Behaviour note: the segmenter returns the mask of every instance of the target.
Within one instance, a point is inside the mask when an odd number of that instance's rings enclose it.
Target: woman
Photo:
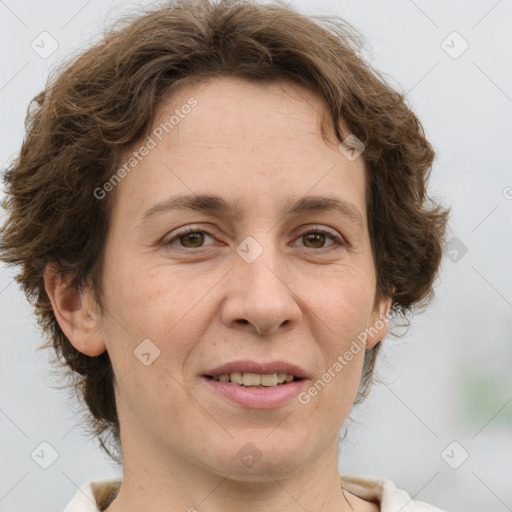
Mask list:
[[[358,54],[360,43],[355,31],[340,19],[314,20],[282,5],[188,0],[139,15],[68,64],[36,99],[38,108],[31,110],[20,156],[5,176],[9,214],[0,247],[3,261],[23,266],[17,279],[33,303],[55,353],[88,408],[90,427],[112,459],[123,464],[123,479],[86,482],[67,507],[65,512],[159,510],[218,511],[243,510],[376,511],[440,510],[413,500],[386,478],[338,475],[339,432],[353,405],[367,394],[380,341],[388,332],[390,314],[429,300],[440,263],[448,210],[429,202],[425,185],[435,156],[419,121],[403,100]]]

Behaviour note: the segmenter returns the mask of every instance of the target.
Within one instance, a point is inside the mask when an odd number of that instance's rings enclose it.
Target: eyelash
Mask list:
[[[296,237],[298,239],[310,234],[315,234],[319,233],[327,235],[327,237],[332,239],[335,243],[331,246],[325,247],[326,248],[312,249],[318,251],[327,250],[335,246],[341,247],[346,245],[343,238],[332,232],[321,228],[315,228],[301,233]],[[203,229],[194,226],[190,226],[175,234],[172,238],[167,240],[165,237],[162,243],[165,246],[171,246],[174,241],[186,235],[193,233],[205,233],[212,237],[211,233]],[[194,248],[179,247],[179,249],[190,251],[202,249],[204,247]]]

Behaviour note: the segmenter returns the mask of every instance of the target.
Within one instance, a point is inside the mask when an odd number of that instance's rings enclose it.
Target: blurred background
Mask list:
[[[422,122],[437,155],[430,182],[430,193],[452,207],[449,235],[435,299],[428,311],[415,317],[403,339],[386,338],[378,370],[383,382],[375,386],[367,401],[354,408],[340,455],[340,472],[388,477],[414,498],[450,511],[499,512],[512,510],[512,35],[512,0],[452,1],[399,0],[395,1],[292,0],[293,7],[310,14],[337,14],[359,29],[367,44],[367,59],[404,93]],[[35,349],[42,341],[27,301],[11,278],[13,270],[0,266],[1,357],[0,362],[0,512],[61,511],[85,481],[123,475],[84,433],[72,402],[68,402],[66,392],[50,387],[57,383],[48,364],[46,353]],[[49,72],[64,59],[100,38],[101,31],[120,16],[150,2],[63,0],[58,1],[0,0],[0,166],[2,171],[19,149],[24,136],[24,119],[29,101],[43,89]],[[33,453],[49,453],[45,468]]]

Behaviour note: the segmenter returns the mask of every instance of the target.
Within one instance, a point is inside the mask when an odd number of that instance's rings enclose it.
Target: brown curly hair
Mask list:
[[[406,103],[405,94],[397,91],[361,56],[365,40],[350,24],[336,16],[307,16],[277,1],[259,5],[248,0],[178,0],[117,21],[100,42],[51,73],[45,89],[33,99],[26,117],[26,136],[18,156],[5,172],[7,218],[0,243],[0,260],[21,267],[16,279],[35,309],[39,324],[49,341],[38,348],[53,348],[53,363],[72,381],[69,385],[85,407],[87,425],[111,459],[122,463],[119,425],[114,392],[114,375],[107,351],[93,358],[76,350],[60,328],[45,289],[43,271],[50,262],[62,273],[72,276],[70,287],[90,287],[102,314],[102,267],[110,211],[115,191],[99,201],[92,192],[108,180],[119,163],[121,154],[148,134],[158,106],[176,87],[225,75],[263,83],[291,80],[313,91],[327,103],[329,115],[321,123],[323,140],[343,141],[346,136],[340,126],[341,120],[365,146],[366,194],[369,233],[377,277],[377,295],[391,298],[403,318],[418,304],[425,305],[433,296],[433,283],[440,266],[449,210],[430,198],[425,189],[435,154],[418,119]],[[371,382],[379,344],[367,351],[357,403],[363,398]]]

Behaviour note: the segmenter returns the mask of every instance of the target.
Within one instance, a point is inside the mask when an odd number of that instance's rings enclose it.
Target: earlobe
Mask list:
[[[377,300],[374,306],[371,317],[370,325],[367,329],[366,348],[371,348],[383,339],[387,335],[389,328],[389,318],[392,301],[391,296],[386,298],[381,298]]]
[[[53,264],[48,264],[45,269],[44,274],[45,289],[50,300],[56,318],[63,332],[75,348],[86,355],[95,356],[102,353],[107,349],[100,333],[99,317],[92,307],[92,300],[88,291],[69,286],[72,274],[63,275],[57,272],[57,267]]]

